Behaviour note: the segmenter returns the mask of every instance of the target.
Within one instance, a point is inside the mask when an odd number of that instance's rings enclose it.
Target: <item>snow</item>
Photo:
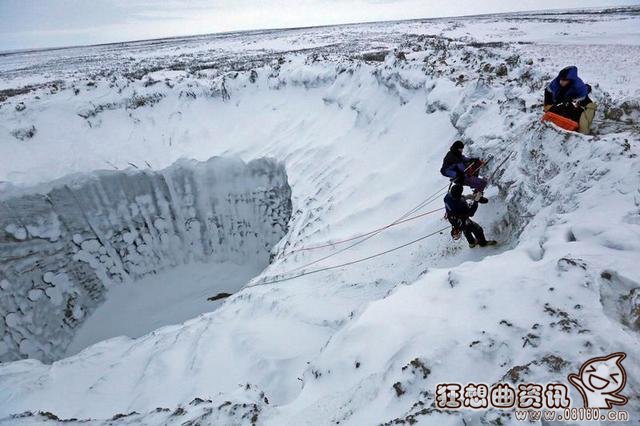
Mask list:
[[[11,348],[2,355],[2,361],[19,359],[27,356],[49,362],[60,359],[81,325],[106,298],[106,307],[97,318],[117,316],[123,293],[111,301],[107,296],[109,288],[128,283],[132,286],[142,278],[142,292],[151,291],[144,279],[180,265],[194,263],[218,264],[235,263],[250,272],[249,276],[236,270],[237,279],[249,278],[268,264],[269,250],[284,235],[291,212],[288,186],[284,169],[273,160],[262,159],[244,163],[237,159],[212,158],[206,162],[181,161],[162,171],[104,171],[70,177],[37,187],[16,189],[5,193],[1,204],[0,227],[11,230],[13,223],[27,223],[28,233],[16,240],[14,232],[4,239],[2,252],[3,276],[16,284],[0,294],[0,307],[21,319],[15,325],[2,330],[3,341]],[[134,320],[135,306],[130,306],[134,310],[128,318],[131,330],[114,321],[114,329],[89,328],[89,333],[97,331],[101,339],[124,333],[139,336],[138,324],[146,332],[154,330],[154,320],[151,316]],[[160,303],[162,294],[170,298],[169,286],[187,299],[190,293],[178,291],[183,283],[179,273],[173,273],[163,279],[165,291],[154,294]],[[185,320],[202,311],[204,305],[191,301],[194,305],[192,312],[180,308],[163,321]],[[202,290],[202,279],[196,273],[186,283]],[[243,286],[244,281],[230,287],[235,288]]]
[[[27,231],[24,227],[20,227],[14,224],[11,224],[5,227],[5,231],[10,234],[15,238],[19,240],[23,240],[27,238]]]
[[[52,274],[48,271],[43,278],[44,282],[51,285],[44,291],[54,305],[61,305],[63,301],[63,293],[69,292],[71,290],[72,286],[71,282],[68,276],[64,273]],[[53,275],[48,279],[47,274]]]
[[[200,314],[219,266],[170,261],[157,276],[141,272],[132,286],[111,287],[105,302],[93,312],[72,311],[85,322],[66,358],[48,364],[32,359],[0,364],[0,417],[30,411],[35,416],[6,420],[8,424],[43,420],[37,411],[105,423],[116,414],[137,411],[131,422],[178,424],[190,419],[217,424],[251,424],[254,413],[259,424],[373,424],[414,420],[422,424],[516,424],[510,413],[491,411],[441,412],[432,408],[435,385],[442,382],[563,382],[590,357],[625,351],[627,410],[638,419],[640,365],[638,312],[640,217],[639,103],[637,7],[617,11],[525,14],[358,25],[162,41],[151,50],[149,42],[4,56],[2,88],[36,84],[35,90],[8,97],[0,107],[0,175],[3,204],[34,192],[45,193],[72,172],[90,178],[106,167],[117,173],[155,173],[182,158],[204,161],[219,155],[248,161],[269,156],[283,162],[292,205],[285,232],[273,234],[263,254],[274,256],[267,268],[245,269],[232,286],[248,284],[208,313]],[[504,170],[498,170],[475,219],[502,244],[495,248],[467,249],[464,242],[452,243],[447,231],[375,259],[271,284],[273,277],[355,261],[393,248],[446,226],[440,212],[390,228],[345,251],[344,244],[284,255],[293,250],[344,239],[387,225],[433,194],[434,200],[415,213],[439,208],[447,181],[438,174],[444,153],[455,138],[466,141],[468,155],[493,158],[483,173],[488,176],[505,157]],[[569,133],[539,121],[543,86],[569,61],[577,66],[599,105],[592,136]],[[106,267],[109,253],[95,235],[61,227],[56,245],[69,240],[83,262]],[[4,321],[9,331],[28,334],[29,289]],[[193,198],[216,180],[197,179],[198,191],[181,184],[181,212],[187,216],[204,210]],[[122,245],[149,245],[138,229],[123,226],[118,235],[105,226],[99,233]],[[128,215],[104,215],[110,219],[142,215],[153,196],[148,192],[134,204],[116,197],[109,202]],[[0,240],[3,259],[22,241],[14,235],[20,222],[13,219],[0,227],[11,235]],[[130,257],[131,265],[155,265],[144,250]],[[29,139],[19,140],[10,132],[33,125],[38,131]],[[382,62],[363,60],[362,53],[389,50]],[[16,295],[15,278],[8,278],[0,297]],[[165,216],[148,221],[159,234],[167,227]],[[237,185],[245,193],[247,181],[230,179],[223,193]],[[38,349],[30,338],[19,347],[29,354]],[[145,312],[146,322],[131,324],[134,312]],[[243,170],[229,165],[215,179]],[[75,354],[88,343],[120,334],[131,336],[103,340]],[[180,252],[160,238],[155,241],[175,255]],[[173,308],[155,312],[151,301]],[[580,406],[580,395],[572,389],[573,406]],[[105,318],[123,314],[107,329]],[[187,417],[170,415],[180,406]],[[201,221],[186,236],[199,234]],[[213,402],[189,404],[197,397]],[[176,289],[178,280],[192,284]]]
[[[224,300],[211,301],[207,299],[222,293],[233,293],[237,291],[254,276],[260,272],[261,267],[242,264],[226,263],[200,264],[196,263],[179,266],[165,272],[143,278],[133,283],[124,283],[110,288],[105,296],[106,301],[96,309],[76,333],[73,340],[67,348],[67,356],[72,355],[95,343],[122,335],[132,338],[136,338],[166,325],[177,324],[207,312],[215,310]]]

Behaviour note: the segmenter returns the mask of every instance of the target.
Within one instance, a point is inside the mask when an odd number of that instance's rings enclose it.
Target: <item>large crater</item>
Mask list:
[[[205,304],[199,304],[201,312],[214,309],[206,305],[206,292],[216,295],[216,289],[234,290],[269,264],[270,250],[285,234],[291,214],[290,189],[284,167],[278,162],[268,159],[255,160],[246,164],[239,160],[216,157],[204,162],[182,160],[162,171],[106,171],[64,178],[40,187],[4,193],[0,203],[0,361],[30,358],[50,362],[65,356],[79,329],[86,335],[71,346],[74,352],[97,340],[112,336],[98,325],[136,321],[137,333],[150,331],[164,323],[148,318],[150,311],[166,312],[171,321],[186,320],[196,314],[192,302],[186,311],[178,309],[167,294],[171,288],[183,290],[197,284],[196,294]],[[148,310],[140,310],[138,322],[125,304],[136,303],[136,296],[145,297]],[[92,325],[82,326],[97,310],[99,315]],[[101,305],[110,309],[100,311]]]

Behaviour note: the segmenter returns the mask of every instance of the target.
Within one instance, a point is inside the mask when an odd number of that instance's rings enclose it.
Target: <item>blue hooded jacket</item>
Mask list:
[[[474,202],[470,207],[466,200],[459,198],[455,198],[449,192],[444,198],[445,209],[449,217],[454,217],[465,220],[474,215],[478,208],[478,203]]]
[[[470,161],[470,159],[460,153],[460,149],[464,147],[464,144],[460,141],[456,141],[451,146],[449,151],[444,158],[442,166],[440,171],[442,175],[453,179],[459,176],[464,176],[467,165]]]
[[[576,66],[569,66],[560,71],[558,75],[548,86],[546,90],[548,93],[551,101],[549,103],[554,105],[583,99],[589,94],[589,88],[578,76],[578,70]],[[560,84],[560,79],[565,79],[570,81],[569,85],[563,88]],[[544,104],[548,104],[546,100]]]

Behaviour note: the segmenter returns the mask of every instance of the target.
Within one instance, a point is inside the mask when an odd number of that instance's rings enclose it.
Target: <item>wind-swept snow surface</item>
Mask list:
[[[103,168],[160,170],[182,157],[203,161],[215,156],[235,156],[247,161],[270,156],[282,162],[291,191],[291,215],[285,236],[271,249],[271,265],[214,311],[180,324],[166,326],[136,339],[114,338],[49,365],[30,359],[0,365],[0,413],[9,425],[77,418],[99,423],[306,424],[517,424],[511,410],[439,410],[433,397],[437,383],[562,383],[589,358],[625,351],[627,406],[633,420],[640,417],[640,266],[640,167],[638,58],[640,49],[638,9],[513,15],[361,25],[202,37],[7,55],[0,62],[3,72],[0,112],[0,177],[7,197],[25,190],[24,185],[47,185],[71,173],[90,173]],[[346,267],[333,267],[373,256],[448,226],[439,210],[448,181],[439,174],[442,156],[456,138],[466,141],[468,154],[491,159],[484,174],[496,173],[476,219],[501,246],[470,250],[443,231],[407,247]],[[591,85],[598,110],[592,136],[568,133],[540,121],[543,87],[562,66],[572,64]],[[344,244],[336,243],[390,224],[419,204],[422,217]],[[3,226],[6,237],[19,240],[27,235],[15,220]],[[0,331],[20,332],[12,315]],[[3,283],[1,296],[12,297],[17,291]],[[581,406],[581,396],[571,387],[573,407]],[[53,226],[41,238],[52,239]]]

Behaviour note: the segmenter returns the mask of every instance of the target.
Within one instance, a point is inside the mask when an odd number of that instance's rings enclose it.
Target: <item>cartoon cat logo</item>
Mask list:
[[[570,374],[568,377],[569,381],[578,389],[582,396],[585,408],[603,408],[610,409],[615,405],[624,405],[628,402],[628,398],[618,393],[625,387],[627,378],[626,373],[621,362],[627,355],[622,352],[616,352],[604,357],[591,358],[582,365],[578,374]]]

